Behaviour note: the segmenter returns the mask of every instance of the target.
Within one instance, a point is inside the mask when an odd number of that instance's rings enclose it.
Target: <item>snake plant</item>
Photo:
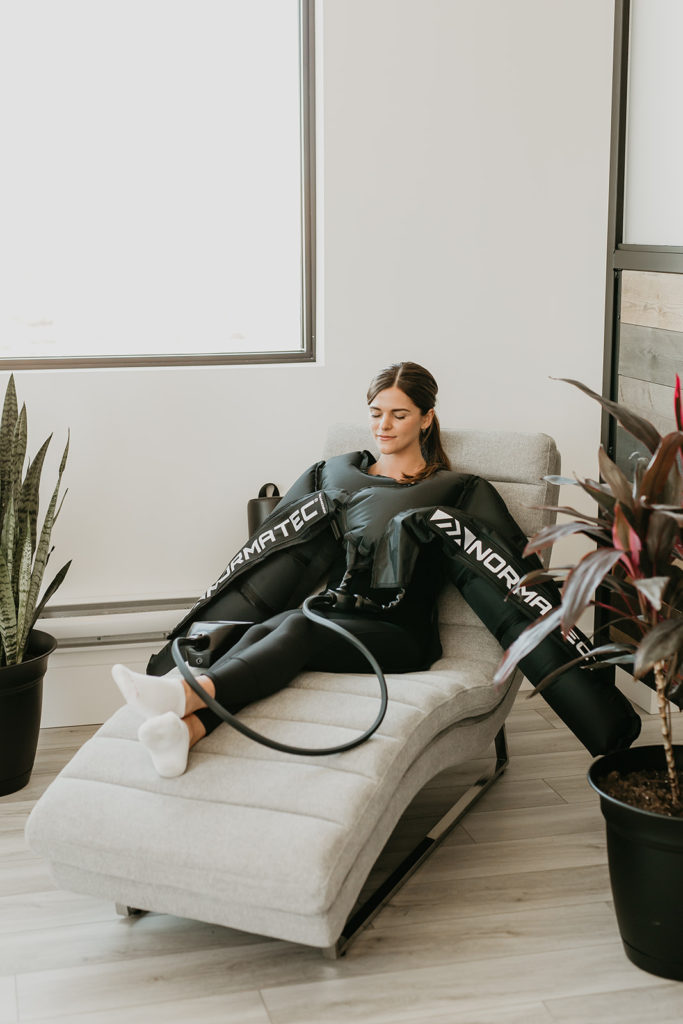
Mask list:
[[[30,634],[45,605],[63,581],[71,563],[64,564],[39,598],[45,570],[51,554],[50,542],[52,529],[63,504],[59,500],[59,492],[69,449],[68,437],[58,472],[58,479],[42,523],[39,529],[39,491],[42,468],[52,435],[44,442],[32,461],[26,459],[27,439],[27,417],[25,404],[19,412],[14,378],[12,374],[6,387],[0,431],[0,666],[21,663],[26,653]]]

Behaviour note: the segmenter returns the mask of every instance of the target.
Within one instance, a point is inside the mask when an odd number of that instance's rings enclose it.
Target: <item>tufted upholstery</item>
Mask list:
[[[424,784],[441,770],[484,753],[503,723],[520,682],[519,678],[501,693],[490,682],[502,651],[451,586],[439,604],[444,657],[428,671],[387,677],[391,704],[378,734],[360,748],[324,758],[294,757],[258,746],[223,724],[192,750],[187,772],[178,779],[159,779],[135,734],[140,721],[132,708],[122,707],[73,758],[35,806],[27,827],[28,844],[49,861],[56,881],[66,888],[109,898],[122,904],[199,919],[318,946],[329,946],[337,940],[369,871],[405,807]],[[285,690],[245,709],[241,715],[258,729],[291,744],[330,745],[364,729],[377,711],[377,684],[373,676],[307,672]],[[540,478],[560,469],[555,444],[548,436],[476,431],[445,431],[445,445],[456,469],[484,474],[498,486],[514,515],[529,534],[549,516],[528,506],[555,502],[554,489]],[[327,456],[365,446],[367,434],[357,428],[335,427],[324,452]]]

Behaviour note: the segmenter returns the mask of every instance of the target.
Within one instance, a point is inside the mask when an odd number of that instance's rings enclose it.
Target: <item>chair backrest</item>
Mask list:
[[[490,481],[502,496],[510,512],[527,535],[531,536],[543,526],[555,522],[556,514],[537,506],[557,505],[559,487],[542,479],[547,475],[559,474],[560,456],[554,440],[544,433],[527,433],[507,431],[453,430],[441,428],[442,443],[454,470],[478,475]],[[367,426],[339,422],[329,428],[323,454],[325,458],[346,452],[368,448],[369,433]],[[479,622],[450,583],[440,598],[440,621],[442,625],[473,625]],[[544,560],[547,565],[549,550]],[[450,645],[444,641],[444,650]]]
[[[559,488],[543,479],[545,475],[558,474],[560,467],[560,456],[553,439],[546,434],[504,431],[453,430],[441,428],[442,444],[456,471],[477,474],[493,483],[505,501],[511,513],[528,536],[555,520],[555,513],[539,510],[533,506],[556,504]],[[368,448],[369,433],[367,428],[354,424],[334,424],[329,428],[323,454],[324,458],[350,451]]]

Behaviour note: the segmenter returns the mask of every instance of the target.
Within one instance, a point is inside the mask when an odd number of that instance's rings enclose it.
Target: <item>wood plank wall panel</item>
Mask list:
[[[667,433],[675,429],[674,410],[674,388],[644,380],[624,376],[620,376],[619,383],[618,401],[637,412],[653,423],[660,433]]]
[[[643,380],[673,388],[676,372],[683,373],[683,333],[622,323],[620,331],[619,356],[619,372],[621,376]]]
[[[628,271],[622,273],[621,310],[618,359],[618,401],[651,421],[662,434],[674,430],[674,389],[676,372],[683,376],[683,275]],[[616,462],[629,476],[633,468],[630,457],[635,451],[645,455],[645,449],[619,428],[616,440]]]
[[[683,275],[666,273],[655,273],[632,271],[624,271],[622,275],[621,316],[622,322],[674,331],[683,332]]]

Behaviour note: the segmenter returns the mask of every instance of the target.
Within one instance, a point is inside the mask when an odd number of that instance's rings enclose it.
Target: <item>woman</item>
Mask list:
[[[376,461],[365,452],[359,462],[362,494],[380,485],[391,490],[394,510],[399,492],[401,509],[416,507],[413,485],[438,475],[446,490],[458,480],[442,447],[435,407],[438,386],[430,372],[413,362],[402,362],[382,370],[371,382],[367,396],[371,429],[380,456]],[[367,662],[357,649],[332,632],[306,618],[298,608],[285,611],[252,626],[238,642],[197,679],[208,693],[232,712],[285,687],[301,670],[368,672]],[[426,668],[441,655],[435,611],[436,597],[443,581],[441,560],[432,544],[421,550],[404,595],[392,608],[377,602],[377,611],[341,613],[332,609],[325,613],[360,638],[386,672],[408,672]],[[137,736],[148,749],[159,775],[170,777],[184,773],[189,749],[221,722],[174,669],[164,676],[142,675],[116,664],[111,672],[125,699],[145,717]],[[349,552],[338,542],[336,556],[328,572],[328,586],[335,587],[347,579]],[[353,575],[353,591],[375,599],[369,572],[361,567]]]

